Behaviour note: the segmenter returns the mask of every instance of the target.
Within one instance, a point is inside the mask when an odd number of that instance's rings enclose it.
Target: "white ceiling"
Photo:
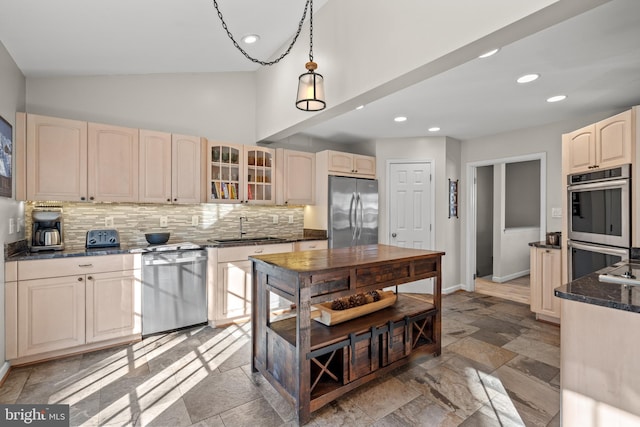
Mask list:
[[[354,142],[378,138],[446,135],[462,140],[579,117],[592,113],[640,104],[640,0],[612,0],[611,2],[501,49],[497,55],[484,60],[476,59],[407,89],[368,104],[364,109],[350,112],[304,130],[306,134],[338,142]],[[222,29],[211,0],[0,0],[0,39],[26,76],[54,76],[252,71],[258,68],[234,48]],[[249,33],[259,33],[262,38],[259,44],[247,49],[251,55],[266,59],[275,52],[295,33],[304,5],[301,0],[218,0],[231,30],[237,38]],[[533,72],[543,75],[538,81],[523,86],[514,82],[518,76]],[[566,101],[548,105],[545,98],[561,93],[569,96]],[[401,125],[392,121],[395,115],[406,115],[409,119]],[[318,10],[328,0],[314,0],[314,10]],[[441,131],[433,133],[426,131],[430,126],[439,126]],[[305,43],[309,34],[302,33],[302,39]],[[332,77],[325,75],[326,85]]]

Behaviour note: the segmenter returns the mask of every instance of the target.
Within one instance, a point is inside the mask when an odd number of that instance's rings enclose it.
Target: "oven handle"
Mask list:
[[[602,189],[605,188],[618,188],[622,186],[628,186],[630,180],[624,179],[619,180],[600,182],[584,184],[578,184],[570,185],[567,187],[569,191],[576,190]]]
[[[568,241],[568,248],[574,248],[593,252],[596,250],[600,253],[604,253],[604,254],[621,256],[623,259],[628,258],[629,254],[628,250],[624,249],[619,249],[593,244],[588,244],[580,243],[573,241]]]

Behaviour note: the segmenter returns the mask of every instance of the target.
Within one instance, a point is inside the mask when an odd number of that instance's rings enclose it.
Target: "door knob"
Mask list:
[[[392,237],[394,238],[398,235],[395,233],[396,232],[392,233]]]

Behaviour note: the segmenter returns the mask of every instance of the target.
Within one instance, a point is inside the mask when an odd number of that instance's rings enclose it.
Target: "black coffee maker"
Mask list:
[[[32,223],[31,250],[32,252],[48,250],[64,250],[63,235],[63,218],[61,209],[55,210],[34,210],[32,213]]]

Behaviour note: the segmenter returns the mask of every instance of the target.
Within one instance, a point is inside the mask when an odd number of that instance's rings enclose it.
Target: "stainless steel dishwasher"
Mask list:
[[[142,270],[142,336],[168,331],[207,322],[206,274],[207,268],[207,259],[206,250],[199,247],[190,249],[181,249],[176,245],[171,246],[150,248],[148,252],[142,254],[143,263]]]

